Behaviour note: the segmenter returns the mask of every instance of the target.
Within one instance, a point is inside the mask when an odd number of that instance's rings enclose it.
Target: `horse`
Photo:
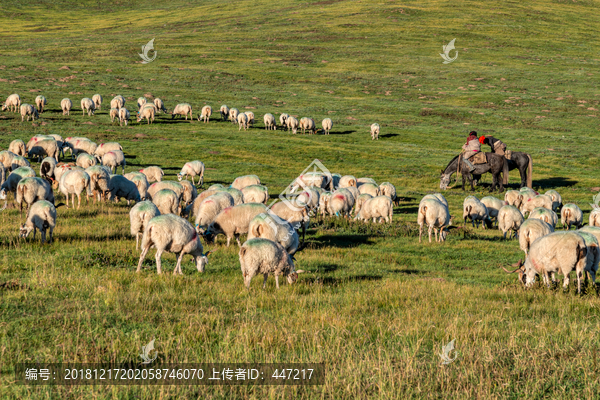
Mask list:
[[[520,174],[521,179],[521,183],[519,188],[527,187],[532,188],[532,161],[531,157],[528,153],[520,152],[512,152],[511,158],[509,161],[507,158],[509,172],[511,170],[518,169]],[[508,180],[509,176],[506,171],[503,176],[503,185],[508,185]],[[473,173],[473,177],[475,181],[479,181],[481,177]]]
[[[500,175],[504,172],[504,176],[508,176],[508,164],[506,161],[505,157],[494,153],[485,153],[487,162],[484,164],[478,164],[474,165],[475,169],[473,172],[470,172],[468,167],[461,160],[460,171],[462,175],[462,189],[465,190],[465,183],[467,179],[470,182],[471,190],[474,190],[473,176],[480,176],[485,173],[490,172],[492,175],[493,180],[490,192],[494,191],[498,187],[500,192],[504,191],[504,184],[502,179],[500,179]],[[440,189],[446,190],[449,184],[451,176],[458,171],[458,160],[459,156],[455,156],[449,163],[445,169],[441,171]]]

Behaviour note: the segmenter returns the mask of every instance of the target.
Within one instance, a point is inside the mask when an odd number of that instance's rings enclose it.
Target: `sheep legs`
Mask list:
[[[160,274],[162,273],[161,264],[161,260],[162,250],[157,249],[156,255],[155,256],[157,268],[157,273]]]
[[[136,272],[140,272],[141,270],[142,265],[143,261],[145,258],[148,251],[152,245],[154,243],[148,243],[147,247],[143,249],[142,250],[136,271]]]
[[[182,253],[175,253],[177,258],[177,262],[173,275],[177,275],[178,273],[181,275],[183,275],[181,267],[182,260],[185,253],[181,252]]]

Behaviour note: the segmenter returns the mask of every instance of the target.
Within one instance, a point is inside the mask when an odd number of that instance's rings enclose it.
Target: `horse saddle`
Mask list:
[[[505,153],[505,158],[509,160],[511,160],[512,156],[512,151],[508,150],[506,150]]]
[[[487,159],[485,153],[483,152],[476,152],[471,158],[470,156],[470,161],[475,165],[479,164],[483,164],[487,163]]]

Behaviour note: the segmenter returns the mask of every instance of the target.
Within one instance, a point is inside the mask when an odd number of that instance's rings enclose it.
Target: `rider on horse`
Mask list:
[[[468,160],[472,157],[478,152],[480,151],[481,147],[480,143],[477,136],[477,132],[471,131],[466,143],[462,147],[463,151],[462,153],[464,162],[469,169],[470,172],[475,170],[475,166]]]
[[[503,156],[505,155],[506,148],[506,144],[497,139],[492,136],[483,136],[483,135],[479,138],[479,142],[482,144],[486,144],[490,146],[492,151],[492,152]]]

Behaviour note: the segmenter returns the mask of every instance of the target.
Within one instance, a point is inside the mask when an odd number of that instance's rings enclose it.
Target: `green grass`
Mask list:
[[[525,291],[499,268],[523,258],[516,241],[502,241],[500,231],[455,230],[444,245],[417,242],[416,210],[421,196],[439,189],[439,171],[458,152],[470,130],[499,137],[512,149],[530,153],[534,161],[534,189],[542,191],[554,188],[584,210],[586,219],[598,184],[599,61],[597,1],[546,1],[537,3],[350,1],[188,2],[60,0],[29,3],[7,0],[1,3],[0,98],[16,92],[31,105],[39,91],[48,98],[47,111],[37,123],[22,123],[15,113],[0,112],[0,149],[5,149],[12,139],[50,133],[122,143],[127,157],[127,172],[159,164],[171,180],[186,161],[201,159],[207,167],[206,184],[229,183],[238,175],[257,174],[275,196],[316,157],[333,172],[393,182],[402,198],[390,227],[328,219],[311,223],[307,247],[297,255],[297,268],[308,270],[296,284],[275,289],[272,277],[263,291],[257,277],[249,294],[243,284],[236,247],[225,248],[221,239],[205,273],[199,274],[186,257],[183,277],[172,277],[175,255],[163,256],[165,274],[157,277],[152,250],[140,275],[134,273],[139,254],[129,233],[127,203],[84,206],[79,210],[61,208],[52,246],[18,239],[19,211],[13,208],[0,212],[0,398],[209,398],[595,398],[600,390],[597,361],[600,300],[592,289],[584,296],[538,287]],[[139,349],[153,337],[163,362],[324,362],[327,382],[322,386],[290,387],[28,387],[14,384],[15,362],[139,362]],[[109,100],[118,93],[124,95],[131,111],[137,98],[147,93],[163,99],[170,110],[179,102],[191,103],[196,114],[205,103],[214,110],[211,123],[187,122],[160,115],[153,125],[132,123],[127,128],[109,123]],[[268,112],[313,117],[319,126],[325,116],[333,119],[331,136],[265,132],[261,117]],[[216,117],[221,104],[256,113],[256,127],[245,133]],[[93,117],[81,116],[79,101],[96,93],[104,95],[103,109]],[[458,226],[465,194],[457,187],[444,192]],[[454,339],[459,358],[449,366],[440,365],[441,346]],[[459,59],[442,65],[441,48],[455,37]],[[144,65],[137,54],[154,37],[158,58]],[[59,103],[66,96],[75,103],[72,116],[61,116]],[[368,127],[374,122],[381,124],[381,140],[371,142]],[[512,172],[510,183],[514,188],[521,180]],[[478,197],[486,195],[485,187],[475,190]]]

